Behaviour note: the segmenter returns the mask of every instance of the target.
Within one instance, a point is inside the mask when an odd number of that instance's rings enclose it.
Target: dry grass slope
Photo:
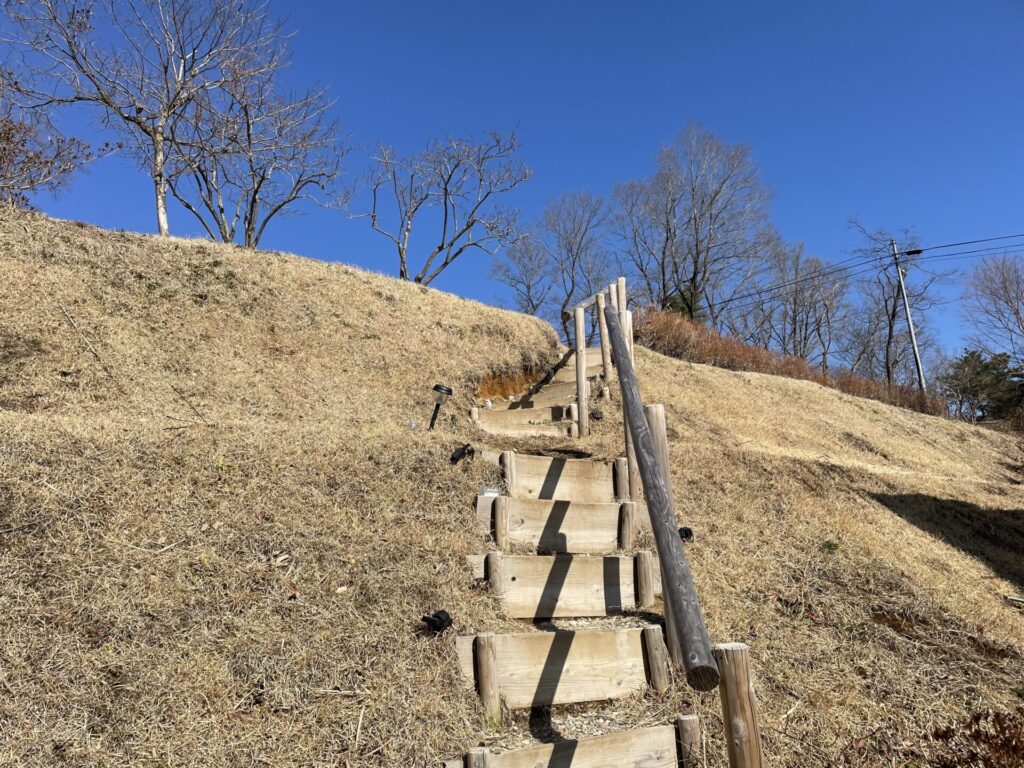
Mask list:
[[[5,214],[0,223],[0,627],[0,764],[102,766],[398,765],[424,762],[454,743],[469,743],[481,729],[474,700],[462,694],[448,643],[413,636],[421,612],[446,606],[459,622],[498,623],[499,608],[467,585],[462,556],[483,546],[470,506],[479,483],[495,480],[497,470],[476,462],[449,466],[448,457],[468,437],[465,417],[475,382],[487,374],[546,364],[557,354],[550,329],[531,319],[347,267],[184,240],[161,241],[30,216]],[[434,382],[449,383],[457,392],[433,436],[424,433]]]
[[[183,240],[161,241],[9,212],[0,217],[0,759],[0,765],[151,766],[424,766],[474,744],[485,732],[477,700],[460,688],[451,641],[414,635],[422,611],[447,607],[461,632],[519,629],[487,594],[472,587],[462,557],[487,547],[470,505],[477,487],[497,480],[497,469],[478,461],[449,465],[448,456],[461,443],[487,441],[466,419],[473,386],[484,381],[490,393],[559,357],[551,330],[533,320],[349,268]],[[754,653],[766,746],[773,766],[1014,765],[963,761],[982,741],[971,729],[993,734],[983,753],[995,756],[1021,728],[1011,714],[1024,696],[1024,616],[1000,597],[1024,592],[1024,456],[1012,438],[856,398],[804,382],[693,365],[637,350],[644,399],[667,404],[679,516],[697,532],[689,550],[713,640],[748,641]],[[709,765],[722,765],[717,698],[677,690],[666,697],[556,710],[551,723],[520,723],[522,731],[552,728],[565,735],[661,723],[683,708],[707,719]],[[602,457],[621,452],[621,423],[615,400],[580,448]],[[441,380],[457,389],[437,434],[424,434],[430,386]],[[520,449],[552,449],[554,441],[520,439]]]
[[[677,513],[697,534],[688,549],[713,640],[749,642],[755,660],[765,742],[773,765],[1021,766],[1024,761],[1024,613],[1003,600],[1003,595],[1024,595],[1024,471],[1021,446],[1014,437],[840,393],[814,383],[682,362],[640,349],[636,364],[645,401],[666,404]],[[722,733],[716,700],[683,694],[671,708],[691,708],[705,718],[712,740]],[[620,414],[611,412],[585,447],[600,454],[618,447]],[[970,743],[978,749],[977,760],[965,749]]]

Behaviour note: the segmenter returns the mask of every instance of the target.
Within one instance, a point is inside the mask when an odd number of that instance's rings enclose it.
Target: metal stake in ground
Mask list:
[[[683,650],[683,661],[688,683],[695,689],[705,691],[715,688],[719,681],[719,670],[713,655],[691,573],[678,532],[673,512],[673,504],[668,492],[645,415],[630,354],[617,313],[612,307],[605,307],[605,314],[612,345],[612,351],[620,382],[624,415],[631,433],[663,574],[663,598],[670,607],[666,617],[670,615]]]

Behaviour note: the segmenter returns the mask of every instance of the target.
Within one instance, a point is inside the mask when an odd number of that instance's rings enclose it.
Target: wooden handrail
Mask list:
[[[620,383],[624,417],[633,443],[661,566],[663,600],[667,603],[666,620],[672,622],[683,651],[683,661],[688,684],[697,690],[706,691],[714,689],[719,684],[719,670],[713,654],[690,569],[678,532],[673,501],[658,461],[653,439],[647,422],[630,352],[619,317],[618,311],[606,302],[605,317],[612,346],[612,352]]]

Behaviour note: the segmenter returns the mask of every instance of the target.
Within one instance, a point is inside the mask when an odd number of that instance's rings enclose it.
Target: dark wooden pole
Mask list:
[[[683,661],[688,683],[697,690],[706,691],[714,689],[719,684],[719,670],[713,654],[690,570],[678,532],[673,503],[666,484],[647,422],[628,346],[616,311],[606,305],[605,315],[612,344],[612,351],[620,383],[624,415],[634,446],[663,575],[663,598],[670,606],[671,618],[684,653]]]

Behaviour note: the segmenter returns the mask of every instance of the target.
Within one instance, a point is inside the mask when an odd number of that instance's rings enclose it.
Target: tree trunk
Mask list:
[[[158,129],[153,138],[154,151],[153,158],[153,177],[157,217],[158,233],[162,236],[169,236],[169,229],[167,213],[167,181],[165,173],[165,159],[162,130]]]

